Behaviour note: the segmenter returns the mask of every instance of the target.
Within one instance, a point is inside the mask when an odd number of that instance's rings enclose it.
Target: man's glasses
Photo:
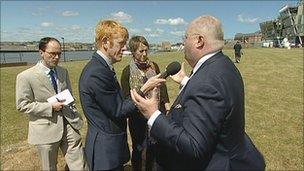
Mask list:
[[[47,53],[52,57],[56,57],[58,54],[59,58],[61,56],[61,52],[53,52],[43,51]]]

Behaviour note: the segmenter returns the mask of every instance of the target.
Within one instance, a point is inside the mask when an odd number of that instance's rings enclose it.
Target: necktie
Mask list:
[[[57,95],[58,93],[57,83],[55,78],[55,74],[54,70],[50,70],[49,74],[50,74],[53,87],[56,93]]]

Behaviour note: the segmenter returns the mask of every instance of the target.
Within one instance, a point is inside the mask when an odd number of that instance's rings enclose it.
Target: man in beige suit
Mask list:
[[[29,122],[28,143],[36,145],[42,164],[42,170],[56,170],[58,150],[60,148],[66,160],[68,166],[70,170],[87,170],[87,166],[84,155],[79,129],[82,127],[83,121],[80,115],[77,111],[74,104],[65,105],[60,101],[53,103],[46,102],[48,98],[57,94],[66,89],[72,92],[69,78],[67,70],[57,65],[60,59],[61,51],[61,47],[60,43],[56,38],[47,37],[40,39],[39,46],[39,52],[42,58],[36,65],[18,74],[16,82],[16,106],[18,111],[26,113],[29,117]]]

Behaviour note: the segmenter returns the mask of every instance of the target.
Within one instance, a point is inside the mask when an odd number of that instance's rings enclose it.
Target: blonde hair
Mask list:
[[[99,48],[101,47],[102,39],[105,37],[107,37],[110,41],[112,47],[113,42],[113,38],[115,34],[118,34],[122,36],[125,41],[128,40],[129,36],[128,30],[123,26],[117,22],[112,20],[101,20],[97,25],[95,31],[95,41],[97,48]]]

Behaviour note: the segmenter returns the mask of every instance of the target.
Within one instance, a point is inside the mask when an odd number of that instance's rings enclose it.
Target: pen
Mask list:
[[[60,100],[56,97],[57,102],[64,102],[66,100],[64,99],[65,100]]]

